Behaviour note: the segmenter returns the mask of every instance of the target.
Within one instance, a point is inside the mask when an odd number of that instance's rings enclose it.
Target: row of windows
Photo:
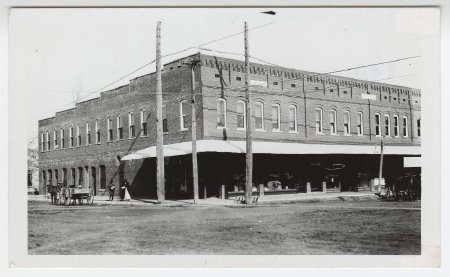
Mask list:
[[[100,189],[106,189],[106,168],[104,165],[99,165],[99,176],[96,167],[89,168],[88,166],[75,168],[71,168],[70,173],[70,183],[68,183],[68,177],[69,177],[67,168],[64,168],[60,171],[57,169],[51,170],[53,169],[43,170],[42,173],[42,182],[44,186],[53,185],[57,185],[57,183],[62,183],[65,185],[76,187],[86,187],[90,186],[96,189],[98,180],[100,184]],[[61,177],[58,173],[61,172]]]
[[[264,103],[257,101],[254,105],[254,130],[265,131],[264,116]],[[227,124],[227,101],[220,97],[217,101],[217,128],[226,128]],[[381,115],[377,113],[375,116],[375,136],[391,136],[391,120],[389,115],[384,115],[384,132],[382,135],[381,124]],[[281,132],[281,109],[279,104],[272,104],[270,108],[271,114],[271,132]],[[246,129],[246,102],[242,100],[238,100],[236,106],[236,115],[237,129]],[[180,123],[180,131],[188,130],[188,119],[189,105],[187,100],[182,100],[179,107]],[[297,106],[292,104],[288,106],[288,124],[289,132],[297,133]],[[74,136],[74,127],[69,127],[69,147],[74,147],[76,141],[76,146],[81,146],[82,138],[79,124],[76,127],[76,136]],[[342,122],[344,135],[352,135],[351,115],[350,111],[344,110]],[[315,108],[315,125],[316,133],[323,134],[323,112],[321,108]],[[65,130],[61,128],[58,142],[58,133],[55,129],[53,132],[54,150],[58,148],[60,143],[60,148],[65,148]],[[329,114],[330,134],[337,134],[338,128],[337,111],[332,109]],[[147,121],[148,117],[145,110],[141,110],[140,115],[140,136],[147,136],[148,132]],[[364,117],[362,112],[356,112],[356,134],[360,136],[364,136]],[[131,111],[128,115],[128,130],[129,138],[136,138],[135,115]],[[41,133],[41,151],[51,150],[51,139],[49,131]],[[116,140],[122,140],[124,135],[122,115],[116,116]],[[113,119],[107,119],[107,141],[110,142],[114,140],[114,136]],[[91,125],[88,121],[85,126],[85,144],[90,146],[92,142]],[[400,137],[400,119],[398,115],[393,115],[394,137]],[[403,116],[401,120],[402,126],[401,133],[403,137],[408,137],[408,120],[407,116]],[[99,121],[95,120],[95,143],[101,143],[101,131],[99,127]],[[163,107],[163,132],[168,133],[167,116]],[[420,124],[420,119],[416,120],[417,136],[421,137]]]
[[[92,137],[91,123],[87,122],[84,126],[85,130],[85,145],[91,145],[94,138],[95,144],[100,144],[102,140],[102,134],[99,123],[99,119],[94,122],[94,134],[95,138]],[[68,127],[69,136],[69,140],[68,142],[69,148],[76,146],[78,147],[82,145],[81,125],[76,125],[76,127]],[[66,148],[66,143],[65,139],[66,135],[66,130],[62,127],[59,131],[55,130],[53,132],[53,149]],[[140,135],[144,137],[148,135],[148,129],[147,122],[148,116],[146,110],[140,110]],[[50,131],[41,132],[41,151],[47,151],[51,150],[51,144],[52,140]],[[128,115],[128,130],[129,138],[135,138],[137,133],[135,119],[135,114],[130,112]],[[122,140],[124,137],[123,116],[119,115],[115,118],[116,124],[116,140]],[[107,141],[111,143],[114,139],[113,119],[108,118],[107,121]],[[163,128],[164,132],[167,132],[167,120],[163,111]]]

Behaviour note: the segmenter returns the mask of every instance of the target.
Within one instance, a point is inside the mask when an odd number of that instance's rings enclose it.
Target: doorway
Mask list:
[[[97,188],[97,184],[96,169],[95,167],[91,167],[92,183],[93,190],[94,194],[94,196],[96,196]]]

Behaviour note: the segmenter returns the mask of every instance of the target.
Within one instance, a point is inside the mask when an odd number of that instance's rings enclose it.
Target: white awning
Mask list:
[[[253,141],[253,153],[258,154],[380,154],[380,146],[368,145],[344,145],[293,143],[275,142]],[[210,140],[199,140],[197,143],[197,153],[208,152],[235,153],[246,153],[246,147],[245,141],[232,141]],[[192,153],[192,145],[191,141],[173,144],[164,145],[164,157],[184,155]],[[384,154],[391,155],[421,155],[421,150],[420,146],[394,146],[384,145]],[[130,160],[156,157],[156,146],[152,146],[135,152],[125,156],[120,160]]]

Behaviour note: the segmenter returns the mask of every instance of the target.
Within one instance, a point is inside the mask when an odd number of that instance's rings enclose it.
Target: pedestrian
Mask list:
[[[129,187],[129,184],[126,179],[124,179],[121,185],[120,189],[120,193],[121,201],[125,200],[125,195]]]
[[[115,186],[111,181],[109,188],[109,201],[113,201],[114,197],[115,190]]]

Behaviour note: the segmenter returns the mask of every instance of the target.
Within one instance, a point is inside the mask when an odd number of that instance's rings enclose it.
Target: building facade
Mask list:
[[[383,141],[385,152],[384,176],[387,182],[394,182],[397,177],[405,173],[403,157],[420,155],[421,125],[420,90],[380,83],[252,63],[250,67],[250,81],[252,96],[252,123],[254,144],[256,148],[254,159],[254,182],[257,190],[261,184],[266,191],[281,190],[288,192],[361,189],[370,189],[370,181],[378,176],[380,145]],[[154,197],[156,193],[156,161],[151,157],[133,158],[132,154],[156,146],[155,73],[132,79],[127,85],[101,93],[100,97],[77,104],[73,109],[57,112],[55,117],[39,120],[39,180],[41,193],[45,193],[46,185],[61,182],[76,186],[91,186],[97,194],[103,194],[110,183],[118,184],[124,179],[129,180],[131,197]],[[245,140],[246,120],[245,115],[244,62],[199,53],[166,64],[162,73],[164,145],[176,147],[191,142],[191,102],[194,94],[197,116],[197,140],[205,145],[198,153],[199,183],[202,196],[225,196],[227,192],[241,191],[244,183],[245,171],[245,154],[238,151],[228,151],[226,147],[232,145],[236,147]],[[191,154],[169,154],[165,159],[167,197],[189,197],[192,192],[192,175]],[[191,85],[191,69],[187,62],[198,58],[202,64],[194,69],[195,87],[193,95]],[[208,148],[209,142],[215,143],[214,149]]]

